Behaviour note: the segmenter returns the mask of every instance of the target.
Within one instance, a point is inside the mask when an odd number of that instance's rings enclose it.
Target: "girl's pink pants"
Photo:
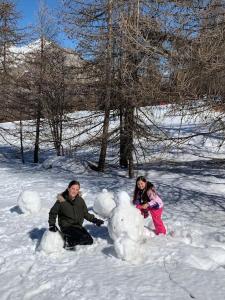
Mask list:
[[[166,229],[164,225],[162,220],[162,216],[163,208],[155,209],[149,207],[146,209],[150,212],[153,222],[153,223],[155,227],[155,231],[156,235],[161,234],[166,234]],[[136,205],[137,208],[141,210],[141,205]]]

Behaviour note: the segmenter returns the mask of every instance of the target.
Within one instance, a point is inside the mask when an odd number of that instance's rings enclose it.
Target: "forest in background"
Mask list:
[[[71,152],[88,144],[97,146],[98,159],[92,167],[103,173],[107,164],[107,152],[110,147],[116,147],[117,154],[112,162],[122,168],[127,168],[129,177],[133,177],[135,166],[140,156],[144,157],[153,144],[165,143],[167,150],[170,145],[179,145],[188,141],[194,136],[221,133],[221,146],[224,141],[224,125],[225,15],[225,3],[221,0],[182,1],[144,0],[111,0],[85,1],[67,0],[61,1],[60,15],[52,15],[44,1],[40,1],[36,24],[31,28],[19,28],[18,21],[22,16],[16,9],[15,0],[1,0],[0,7],[0,122],[15,121],[17,126],[10,134],[19,141],[21,160],[25,163],[24,153],[27,149],[24,145],[24,136],[30,136],[34,164],[40,162],[40,151],[44,144],[51,143],[57,156],[68,155],[68,147]],[[155,105],[170,105],[171,118],[176,113],[190,117],[200,115],[205,130],[196,131],[183,137],[171,135],[169,130],[162,128],[154,121],[153,110]],[[63,49],[57,42],[57,37],[62,28],[75,45],[74,49]],[[71,140],[98,127],[98,132],[79,143],[73,144]],[[82,110],[88,111],[85,117],[74,118],[72,112]],[[0,133],[3,137],[11,131],[0,125]],[[74,130],[74,136],[70,139],[66,134],[67,128]],[[43,128],[49,127],[49,136],[43,136]],[[28,45],[26,51],[17,51],[23,45]],[[28,118],[30,123],[29,130],[24,125]],[[115,120],[119,120],[113,128],[109,125]]]

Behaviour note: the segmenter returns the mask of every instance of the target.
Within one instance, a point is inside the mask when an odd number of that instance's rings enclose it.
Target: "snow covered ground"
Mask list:
[[[47,300],[75,299],[86,300],[98,299],[129,300],[166,300],[183,300],[188,299],[225,300],[225,160],[225,152],[223,148],[216,154],[213,138],[203,147],[193,147],[189,144],[177,159],[152,162],[140,166],[135,175],[144,175],[155,184],[165,204],[164,220],[169,232],[174,231],[174,236],[153,236],[146,239],[144,258],[142,262],[126,262],[117,257],[107,229],[107,219],[100,229],[87,221],[84,225],[94,238],[94,244],[90,246],[78,246],[75,252],[63,250],[52,255],[39,250],[42,236],[48,227],[48,211],[55,201],[56,195],[64,190],[71,179],[79,179],[88,208],[92,212],[95,195],[105,188],[115,193],[121,190],[127,191],[132,196],[135,180],[128,179],[125,171],[117,170],[109,171],[102,175],[88,169],[85,164],[75,158],[56,158],[51,160],[51,169],[46,162],[38,166],[31,164],[22,165],[19,160],[13,157],[13,150],[6,146],[2,140],[0,147],[0,242],[0,300],[30,299]],[[41,210],[32,214],[25,214],[20,211],[17,201],[20,193],[25,190],[38,192],[41,200]],[[146,228],[152,228],[152,223],[149,217],[145,222]],[[191,130],[190,121],[185,128]],[[200,145],[200,139],[194,143]]]

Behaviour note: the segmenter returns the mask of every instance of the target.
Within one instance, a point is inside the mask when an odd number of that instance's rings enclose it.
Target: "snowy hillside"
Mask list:
[[[32,52],[36,50],[39,50],[40,48],[41,41],[40,40],[36,40],[36,41],[30,43],[26,45],[16,47],[16,46],[11,47],[10,49],[13,53],[18,54],[26,54]]]
[[[82,153],[72,158],[59,158],[51,157],[42,164],[37,166],[30,164],[22,165],[16,157],[15,149],[0,140],[0,183],[1,189],[0,212],[0,300],[17,299],[47,300],[51,299],[114,300],[184,300],[188,299],[225,300],[225,188],[225,150],[222,146],[219,152],[215,152],[216,137],[214,136],[203,145],[203,141],[200,137],[182,147],[178,153],[172,151],[163,161],[153,160],[140,166],[135,175],[144,175],[155,184],[165,204],[163,219],[168,229],[168,236],[155,236],[152,231],[153,226],[150,218],[145,219],[145,228],[150,232],[140,246],[145,250],[142,259],[129,262],[120,259],[116,254],[113,242],[109,236],[107,219],[102,227],[97,227],[91,223],[85,221],[85,227],[94,238],[94,244],[90,246],[77,246],[76,251],[60,251],[50,254],[40,250],[40,243],[43,235],[48,228],[48,213],[58,194],[64,191],[69,181],[75,179],[80,181],[83,195],[90,212],[92,213],[95,197],[105,188],[116,194],[122,190],[132,195],[136,179],[128,179],[125,170],[114,169],[103,174],[99,174],[87,168],[82,159]],[[25,190],[34,191],[40,196],[41,209],[30,214],[21,212],[18,201],[20,193]],[[178,118],[156,119],[164,123],[165,127],[175,128],[179,125]],[[179,131],[185,133],[194,130],[190,119],[185,121]],[[92,150],[87,148],[87,152]]]
[[[11,46],[9,50],[11,54],[15,59],[16,63],[22,64],[25,61],[26,57],[33,53],[40,51],[41,47],[41,39],[37,39],[25,45],[21,46]],[[66,63],[69,65],[79,65],[81,62],[81,60],[77,54],[71,49],[66,49],[65,47]],[[44,49],[51,47],[51,42],[44,40],[43,47],[44,45]]]

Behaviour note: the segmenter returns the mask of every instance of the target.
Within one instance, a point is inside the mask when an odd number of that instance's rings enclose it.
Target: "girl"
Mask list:
[[[162,217],[163,207],[163,202],[161,198],[157,195],[154,185],[150,182],[147,181],[145,177],[141,176],[139,176],[136,181],[136,184],[134,192],[133,203],[141,212],[145,219],[146,218],[147,218],[150,212],[155,228],[155,232],[157,235],[160,234],[166,234],[166,229],[161,218]]]

